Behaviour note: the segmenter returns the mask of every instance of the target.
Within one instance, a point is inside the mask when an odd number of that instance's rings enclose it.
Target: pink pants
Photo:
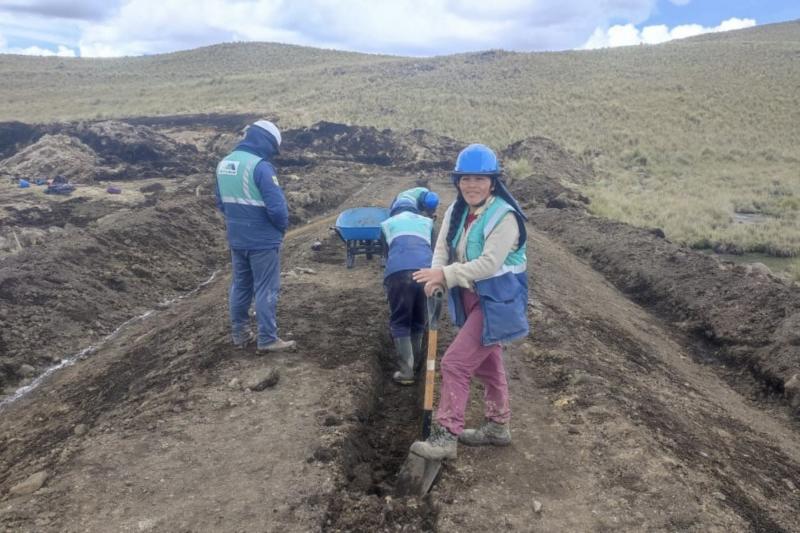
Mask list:
[[[483,316],[478,297],[474,292],[461,288],[461,296],[467,317],[465,323],[445,353],[441,363],[442,384],[439,404],[435,416],[436,422],[458,436],[463,431],[465,411],[470,391],[470,380],[474,374],[483,384],[485,389],[484,399],[485,418],[504,424],[510,420],[510,413],[508,386],[502,356],[502,348],[500,344],[481,346],[481,337],[483,325]]]

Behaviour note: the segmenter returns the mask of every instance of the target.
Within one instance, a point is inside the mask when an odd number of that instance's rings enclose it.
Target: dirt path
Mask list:
[[[507,449],[459,449],[459,459],[446,465],[431,494],[423,499],[396,497],[393,478],[419,430],[419,391],[391,384],[391,351],[379,261],[357,257],[355,269],[345,269],[343,244],[327,230],[343,207],[387,203],[396,192],[414,184],[419,174],[366,163],[376,150],[365,143],[358,164],[347,161],[336,140],[342,127],[327,125],[315,133],[331,146],[318,153],[297,134],[297,174],[285,187],[303,207],[293,212],[294,224],[285,241],[279,322],[282,335],[298,340],[298,353],[266,356],[230,347],[226,323],[227,269],[187,298],[159,306],[160,296],[186,293],[220,263],[221,225],[200,192],[208,183],[191,179],[134,209],[109,216],[108,205],[72,201],[57,213],[80,211],[84,224],[4,261],[0,296],[16,304],[0,317],[17,329],[5,341],[19,365],[89,344],[134,314],[150,310],[150,315],[125,327],[88,358],[56,373],[30,394],[0,410],[0,531],[46,532],[109,531],[713,531],[800,532],[800,427],[784,401],[744,366],[723,367],[718,362],[720,338],[755,361],[770,361],[769,350],[780,350],[780,366],[759,366],[776,378],[792,374],[792,337],[781,320],[794,316],[797,290],[714,264],[712,276],[703,259],[658,243],[658,270],[645,234],[558,209],[538,211],[529,230],[532,336],[506,350],[511,388],[514,444]],[[453,188],[433,163],[423,174],[447,201]],[[66,327],[50,320],[51,306],[73,307],[81,305]],[[248,390],[248,382],[273,370],[279,380],[261,391]],[[32,276],[26,265],[37,260],[66,279]],[[480,387],[476,385],[467,421],[481,421]],[[774,303],[768,308],[733,298],[743,292]],[[440,355],[454,333],[446,320],[440,335]],[[150,279],[145,268],[147,261],[162,268]],[[46,323],[55,337],[34,334]],[[331,161],[310,163],[327,149]],[[717,294],[731,299],[731,308],[720,305]],[[170,248],[171,237],[179,238],[183,246]],[[104,253],[114,261],[96,261]]]
[[[530,242],[534,280],[534,332],[529,341],[508,351],[515,445],[507,449],[477,450],[461,447],[459,460],[448,468],[434,498],[443,503],[439,521],[439,531],[475,531],[505,529],[532,531],[797,531],[800,527],[797,485],[800,475],[800,448],[796,424],[778,409],[769,413],[732,390],[715,368],[694,362],[700,355],[685,336],[631,302],[594,271],[539,232],[532,232]],[[481,420],[479,401],[472,406],[472,421]]]
[[[714,368],[696,362],[700,355],[688,339],[626,298],[597,273],[540,232],[531,229],[531,271],[535,277],[531,313],[535,329],[529,340],[506,351],[512,391],[514,445],[508,449],[460,449],[460,458],[445,468],[429,499],[393,499],[392,478],[417,430],[414,391],[385,384],[389,346],[378,262],[359,261],[355,270],[343,269],[342,245],[326,234],[330,216],[293,230],[286,241],[281,328],[301,343],[298,354],[263,357],[229,348],[225,326],[227,276],[121,335],[89,360],[63,371],[45,387],[6,410],[1,422],[6,489],[38,470],[48,472],[48,482],[32,496],[6,496],[0,508],[0,524],[7,531],[305,531],[398,530],[478,531],[487,530],[554,531],[797,531],[797,482],[800,477],[800,453],[796,425],[778,409],[768,412],[731,389]],[[262,392],[244,391],[241,384],[269,367],[280,372],[279,384]],[[478,385],[469,411],[472,422],[481,420]],[[323,250],[312,253],[308,243],[321,238]],[[368,194],[365,189],[351,200],[356,204]],[[442,349],[453,332],[444,328]]]
[[[385,330],[385,307],[380,286],[380,263],[357,258],[357,269],[345,270],[343,246],[327,229],[333,218],[325,217],[289,232],[284,255],[282,300],[279,309],[282,331],[300,342],[298,353],[259,358],[253,349],[238,351],[230,348],[226,327],[227,274],[202,289],[195,298],[187,299],[132,326],[87,360],[65,369],[36,391],[4,410],[0,425],[5,490],[36,471],[48,472],[47,485],[32,497],[6,497],[0,509],[0,524],[8,531],[115,531],[234,530],[307,531],[319,527],[328,512],[329,500],[338,485],[346,482],[346,443],[367,416],[374,399],[377,365],[388,341],[377,332]],[[386,203],[394,192],[409,184],[402,177],[387,175],[372,181],[348,201],[356,205],[364,201],[363,190],[384,190],[382,197],[368,200]],[[277,385],[260,393],[243,389],[249,379],[267,369],[276,369],[281,377]],[[319,238],[324,244],[321,252],[312,252],[309,245]]]

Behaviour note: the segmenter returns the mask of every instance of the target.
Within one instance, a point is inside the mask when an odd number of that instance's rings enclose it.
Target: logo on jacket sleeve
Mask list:
[[[273,175],[272,177],[272,181],[273,181],[275,185],[279,187],[279,183],[276,175]]]

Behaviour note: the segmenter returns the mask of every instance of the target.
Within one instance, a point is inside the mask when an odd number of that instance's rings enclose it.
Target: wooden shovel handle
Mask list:
[[[436,356],[438,330],[428,330],[428,342],[426,366],[426,372],[423,410],[429,411],[432,410],[433,398],[433,393],[435,378]]]
[[[434,390],[435,379],[436,357],[438,334],[438,321],[444,297],[444,291],[438,287],[427,301],[428,319],[428,326],[427,335],[428,339],[426,363],[426,371],[423,408],[423,420],[422,435],[423,441],[429,437],[432,420],[432,414]]]

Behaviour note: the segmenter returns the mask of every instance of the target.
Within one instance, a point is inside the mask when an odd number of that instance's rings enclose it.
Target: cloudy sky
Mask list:
[[[562,50],[655,43],[712,31],[722,31],[800,18],[800,0],[335,0],[0,0],[0,53],[97,57],[155,54],[232,41],[269,41],[354,51],[401,55],[428,56],[489,49],[525,51]]]

